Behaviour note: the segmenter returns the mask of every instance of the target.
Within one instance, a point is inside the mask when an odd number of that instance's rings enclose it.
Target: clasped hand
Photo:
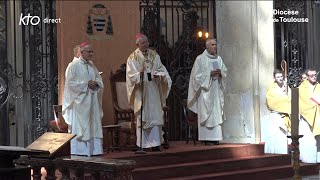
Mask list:
[[[96,89],[98,85],[96,81],[90,80],[89,79],[88,84],[89,89],[94,90]]]
[[[211,77],[215,76],[216,77],[221,77],[221,70],[219,69],[215,69],[217,70],[211,70],[211,74],[210,72]]]

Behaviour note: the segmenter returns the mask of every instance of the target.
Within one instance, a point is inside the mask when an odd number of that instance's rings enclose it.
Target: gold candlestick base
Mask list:
[[[287,136],[287,137],[292,139],[292,144],[291,142],[293,152],[292,157],[293,162],[292,162],[294,173],[293,179],[296,180],[300,180],[302,179],[300,173],[300,161],[299,156],[300,158],[299,143],[299,138],[303,137],[303,135],[293,135],[291,136]]]

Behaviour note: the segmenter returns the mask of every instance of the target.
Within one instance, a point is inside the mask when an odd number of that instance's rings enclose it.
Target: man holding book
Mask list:
[[[217,53],[217,40],[209,37],[206,41],[206,50],[196,58],[190,76],[189,86],[188,93],[188,103],[187,105],[189,109],[198,115],[198,137],[199,141],[204,141],[205,145],[218,145],[223,138],[222,128],[222,124],[225,118],[223,110],[224,104],[224,98],[225,82],[227,74],[227,69],[221,57]]]

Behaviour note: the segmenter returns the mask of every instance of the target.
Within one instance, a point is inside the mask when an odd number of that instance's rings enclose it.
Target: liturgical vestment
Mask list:
[[[102,95],[104,86],[100,75],[95,65],[90,61],[86,61],[81,57],[78,59],[74,59],[69,65],[67,69],[66,76],[63,100],[62,113],[65,120],[68,125],[71,125],[71,133],[76,134],[75,138],[71,140],[71,154],[80,155],[85,155],[89,156],[94,155],[103,154],[102,139],[103,137],[101,119],[103,115],[102,104]],[[98,86],[93,90],[88,87],[88,80],[93,80],[97,82]]]
[[[154,50],[148,49],[146,54],[144,56],[138,48],[128,57],[126,71],[126,81],[128,97],[128,101],[131,107],[134,111],[135,116],[137,119],[137,126],[136,130],[137,138],[137,146],[141,147],[140,146],[140,139],[141,131],[140,127],[141,115],[141,108],[142,106],[142,148],[147,148],[160,146],[162,142],[163,113],[162,109],[166,104],[166,100],[169,94],[171,87],[171,79],[165,67],[161,62],[160,56]],[[144,67],[143,79],[142,83],[141,81],[140,71]],[[154,78],[153,75],[155,74],[160,75],[160,78]]]
[[[307,163],[320,163],[320,137],[319,139],[320,131],[320,109],[319,105],[312,101],[310,97],[316,96],[320,96],[320,85],[317,81],[313,86],[307,79],[300,84],[299,89],[299,110],[300,114],[299,129],[299,134],[304,136],[299,139],[300,157],[300,161]]]
[[[290,119],[289,119],[291,112],[291,108],[290,89],[288,89],[289,93],[287,94],[285,91],[285,86],[280,87],[276,82],[272,82],[269,86],[267,90],[266,97],[266,105],[270,112],[269,122],[267,127],[263,127],[268,129],[264,132],[267,132],[265,146],[265,153],[286,154],[288,153],[288,140],[287,136],[290,129]]]
[[[215,56],[211,55],[205,50],[202,54],[197,57],[195,61],[191,72],[189,84],[188,95],[188,103],[187,105],[190,110],[198,114],[198,135],[200,141],[218,141],[223,139],[221,123],[222,125],[224,118],[223,108],[224,104],[224,93],[225,81],[227,74],[227,69],[220,56]],[[215,67],[221,70],[221,77],[219,78],[211,77],[210,74]],[[216,67],[212,64],[217,64],[217,67]]]

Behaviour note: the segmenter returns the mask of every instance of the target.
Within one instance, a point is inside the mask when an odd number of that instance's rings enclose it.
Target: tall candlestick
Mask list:
[[[294,87],[291,90],[292,94],[291,99],[291,136],[298,136],[299,134],[299,128],[298,130],[299,122],[299,89]]]

